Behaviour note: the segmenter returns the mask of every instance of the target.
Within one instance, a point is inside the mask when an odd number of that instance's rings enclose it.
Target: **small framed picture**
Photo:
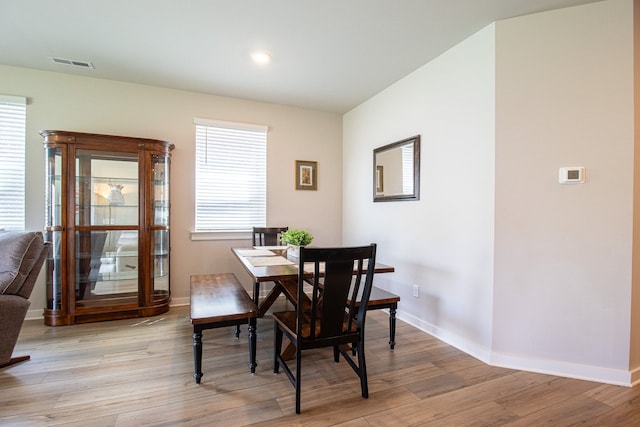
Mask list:
[[[317,162],[311,161],[296,160],[296,190],[317,190]]]
[[[376,193],[383,193],[384,191],[384,179],[383,166],[381,165],[377,165],[376,168]]]

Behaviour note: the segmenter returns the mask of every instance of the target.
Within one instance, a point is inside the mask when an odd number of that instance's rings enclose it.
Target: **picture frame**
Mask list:
[[[383,193],[384,191],[384,177],[383,166],[381,165],[377,165],[376,168],[376,193]]]
[[[295,173],[295,180],[296,190],[317,190],[317,184],[318,180],[317,173],[317,162],[315,161],[296,160]]]

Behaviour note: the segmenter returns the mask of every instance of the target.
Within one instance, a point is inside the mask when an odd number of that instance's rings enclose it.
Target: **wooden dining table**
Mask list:
[[[298,272],[298,258],[287,255],[286,247],[254,247],[252,248],[232,248],[232,252],[242,265],[253,281],[254,285],[253,294],[253,299],[258,308],[258,317],[262,317],[282,293],[294,304],[296,303]],[[394,267],[376,262],[374,270],[375,274],[395,272]],[[260,290],[261,284],[273,281],[274,285],[263,299],[260,298]],[[312,277],[312,272],[308,271],[309,277]]]

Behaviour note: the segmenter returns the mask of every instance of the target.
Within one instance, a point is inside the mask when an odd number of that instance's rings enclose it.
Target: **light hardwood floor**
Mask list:
[[[158,317],[59,327],[45,327],[41,321],[26,321],[14,355],[31,354],[32,360],[0,371],[0,425],[21,426],[55,425],[74,426],[245,426],[424,426],[542,426],[640,426],[640,387],[630,388],[491,367],[399,320],[396,350],[389,351],[387,313],[373,310],[367,319],[367,355],[370,397],[362,400],[357,378],[344,361],[334,365],[330,349],[314,351],[304,357],[302,384],[302,415],[294,415],[294,390],[284,373],[272,374],[272,318],[268,315],[258,321],[258,367],[254,376],[249,373],[245,326],[239,341],[234,338],[233,327],[204,331],[203,373],[202,384],[196,385],[193,378],[192,333],[187,307],[178,307]]]

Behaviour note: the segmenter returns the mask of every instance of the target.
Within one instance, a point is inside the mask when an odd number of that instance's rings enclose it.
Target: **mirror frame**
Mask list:
[[[392,201],[401,201],[420,200],[420,135],[416,135],[387,145],[376,148],[373,151],[373,202]],[[377,173],[377,154],[403,146],[413,144],[414,148],[413,155],[413,193],[407,194],[400,194],[384,196],[377,195],[376,188],[377,181],[376,177]]]

